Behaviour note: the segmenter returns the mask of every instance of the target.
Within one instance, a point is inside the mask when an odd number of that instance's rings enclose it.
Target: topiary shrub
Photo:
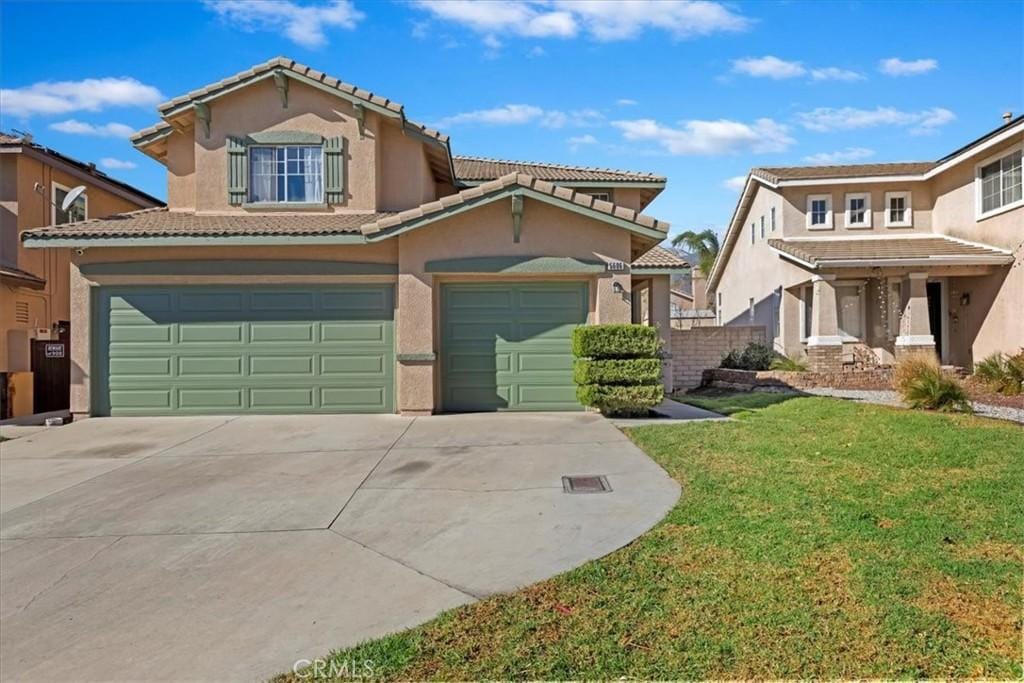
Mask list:
[[[908,357],[897,363],[894,372],[894,387],[908,406],[917,409],[936,410],[946,412],[973,412],[963,385],[953,377],[943,372],[935,360],[922,354]]]
[[[741,352],[737,350],[732,350],[724,356],[720,364],[720,368],[756,371],[769,370],[776,357],[776,353],[770,346],[757,342],[752,342]]]
[[[605,415],[632,416],[646,415],[652,407],[660,403],[665,396],[661,379],[661,341],[656,328],[639,325],[614,324],[579,327],[574,330],[572,348],[577,359],[574,366],[574,378],[577,384],[577,397],[581,404],[598,409]]]
[[[1024,349],[1012,356],[1007,356],[1001,353],[994,353],[975,365],[974,376],[993,391],[1006,395],[1020,395],[1024,389]]]

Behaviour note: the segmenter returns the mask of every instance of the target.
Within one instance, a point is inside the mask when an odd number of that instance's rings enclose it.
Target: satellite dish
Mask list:
[[[84,194],[87,188],[83,185],[80,185],[70,190],[65,197],[61,205],[61,210],[66,213],[74,204],[79,197]]]

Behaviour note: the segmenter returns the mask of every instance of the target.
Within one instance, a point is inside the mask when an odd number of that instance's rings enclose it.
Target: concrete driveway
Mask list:
[[[493,593],[509,591],[554,575],[623,546],[659,521],[679,497],[678,485],[602,417],[588,414],[475,415],[410,418],[394,416],[293,416],[94,419],[0,443],[0,656],[4,680],[255,680],[289,669],[295,661],[421,623],[443,611]],[[562,475],[607,475],[611,493],[569,494],[562,491]]]

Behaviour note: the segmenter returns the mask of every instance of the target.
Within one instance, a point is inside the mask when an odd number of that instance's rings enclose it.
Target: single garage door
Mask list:
[[[94,323],[94,406],[99,415],[394,412],[393,289],[389,284],[340,286],[257,286],[105,287],[98,290]]]
[[[442,402],[445,411],[530,410],[579,410],[573,379],[571,341],[572,330],[587,321],[588,291],[586,283],[564,282],[520,283],[450,284],[442,286]]]

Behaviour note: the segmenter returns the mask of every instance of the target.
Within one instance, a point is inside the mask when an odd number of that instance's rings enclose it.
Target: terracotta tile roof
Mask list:
[[[489,194],[516,186],[526,188],[648,229],[667,233],[668,223],[609,202],[597,200],[589,195],[520,174],[511,174],[402,212],[387,212],[352,214],[322,213],[281,213],[205,215],[186,212],[169,211],[165,208],[143,210],[75,223],[25,231],[22,239],[39,240],[62,238],[164,237],[183,236],[193,237],[363,234],[368,235],[394,230],[414,220],[438,214],[452,207],[470,203]]]
[[[632,269],[641,268],[684,268],[690,266],[687,261],[668,249],[660,246],[655,246],[635,260],[631,265]]]
[[[23,139],[21,137],[13,136],[4,132],[0,132],[0,144],[18,144],[22,143]]]
[[[471,156],[453,156],[457,179],[469,182],[493,180],[511,173],[524,173],[540,180],[569,182],[577,181],[666,183],[666,178],[649,173],[538,162],[530,162],[506,160]]]
[[[257,78],[277,69],[284,69],[313,80],[347,95],[388,110],[404,118],[404,109],[403,105],[369,91],[347,83],[285,57],[277,57],[216,82],[197,89],[158,105],[158,109],[162,116],[186,104],[205,97],[210,96],[249,80]],[[410,121],[405,121],[413,128],[426,135],[447,144],[448,136],[440,132]],[[133,139],[144,132],[140,131]]]
[[[967,242],[939,235],[929,235],[921,237],[888,237],[855,239],[839,238],[813,238],[769,239],[769,246],[815,266],[839,265],[849,261],[868,260],[872,265],[883,266],[889,261],[911,260],[924,262],[932,260],[941,265],[944,260],[973,261],[980,263],[1013,263],[1014,257],[1010,252],[991,246]]]
[[[27,271],[12,266],[0,265],[0,280],[6,279],[14,282],[20,285],[27,286],[34,289],[39,289],[45,287],[46,280]]]
[[[825,166],[775,167],[756,167],[751,170],[751,174],[773,183],[785,180],[802,180],[883,176],[914,175],[923,174],[936,166],[938,162],[901,162],[899,163],[883,163]]]
[[[25,231],[23,235],[29,239],[139,237],[163,237],[186,236],[191,237],[306,235],[360,234],[360,226],[391,214],[377,213],[350,214],[318,213],[289,214],[285,213],[203,215],[190,212],[168,211],[165,207],[125,213],[74,223]]]
[[[421,205],[417,207],[388,216],[363,226],[363,232],[367,234],[400,228],[405,223],[439,213],[453,207],[471,202],[491,193],[501,191],[516,185],[547,195],[650,229],[667,232],[669,227],[668,223],[624,207],[596,199],[590,195],[521,173],[511,173],[501,177]]]

